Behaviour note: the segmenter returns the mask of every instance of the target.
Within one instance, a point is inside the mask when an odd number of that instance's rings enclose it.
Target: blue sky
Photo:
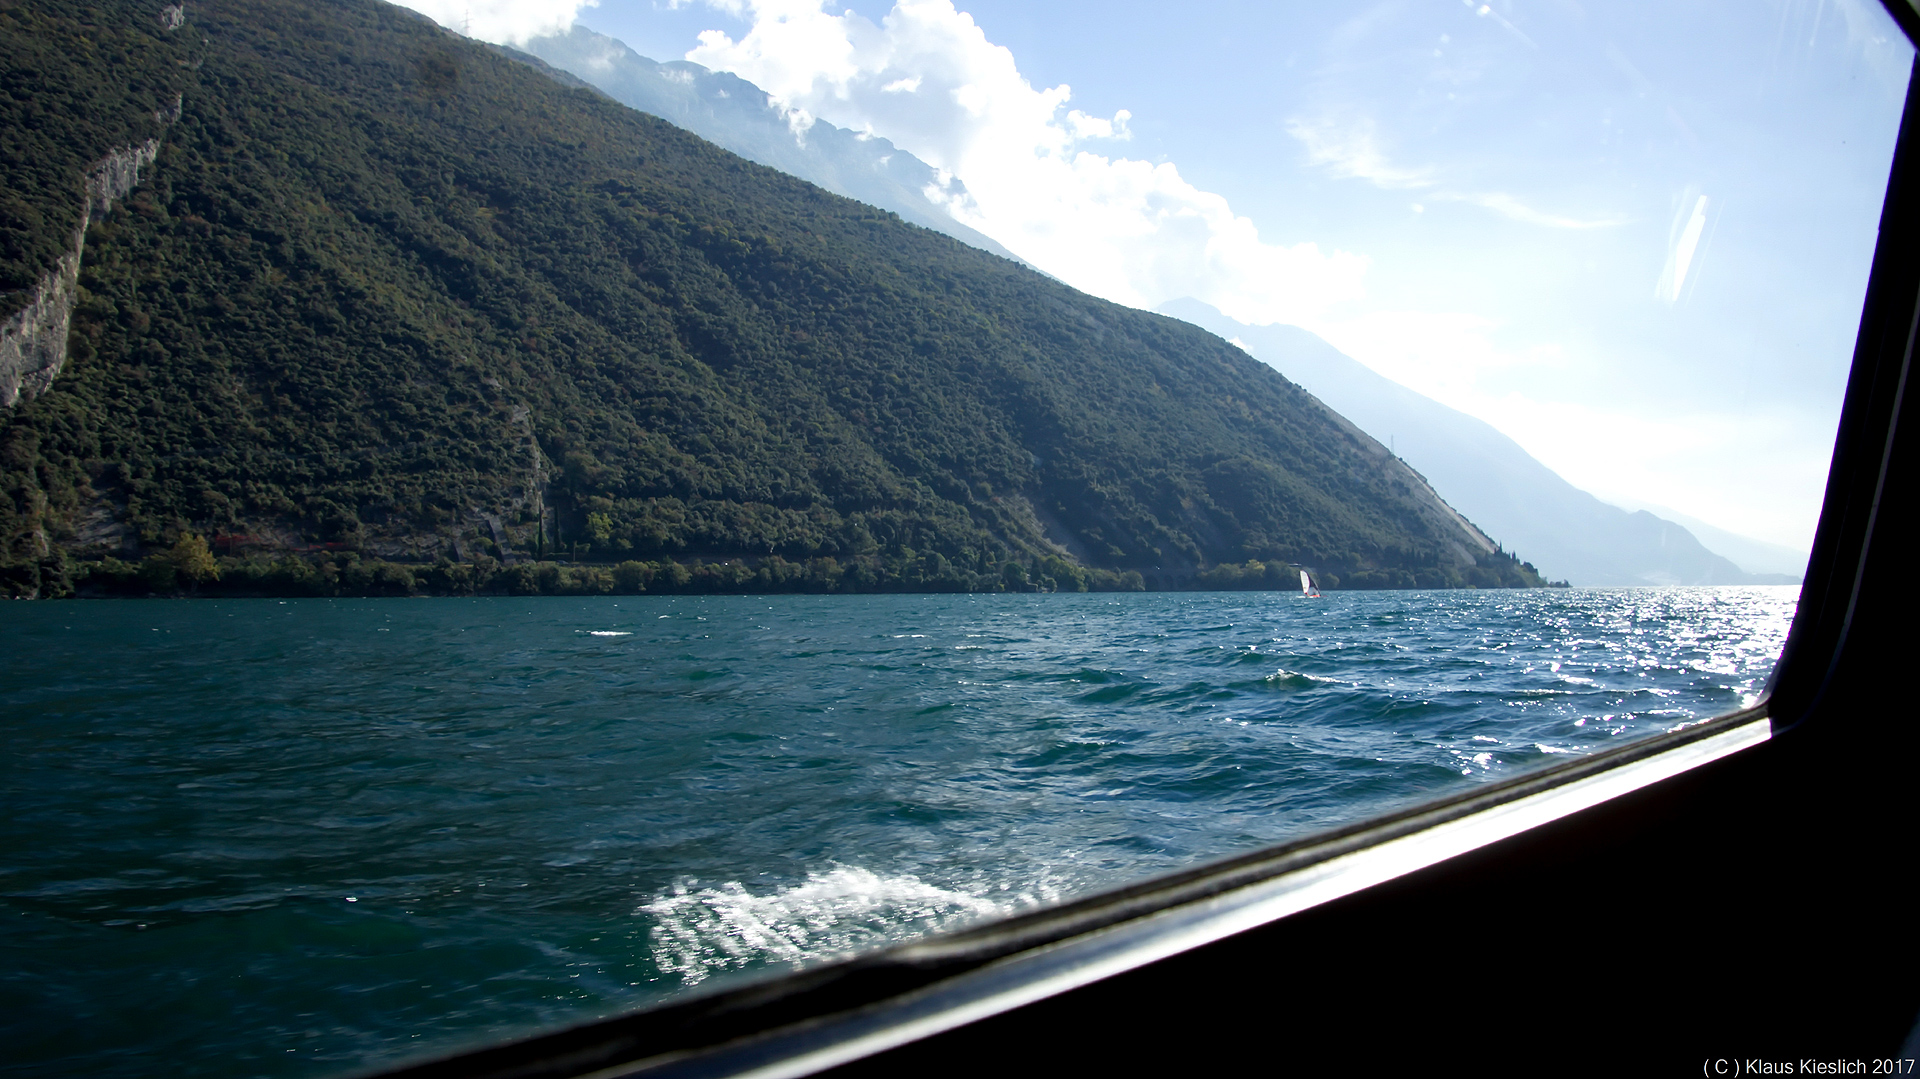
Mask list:
[[[950,211],[1048,271],[1089,292],[1141,307],[1192,294],[1249,323],[1288,322],[1308,327],[1381,373],[1496,425],[1570,480],[1607,498],[1668,505],[1733,531],[1799,546],[1811,538],[1912,50],[1868,0],[1606,4],[1556,0],[1170,4],[919,0],[828,9],[816,0],[495,1],[462,6],[453,19],[496,41],[573,18],[656,59],[690,59],[755,81],[791,110],[798,131],[813,117],[883,136],[959,178],[971,194]]]

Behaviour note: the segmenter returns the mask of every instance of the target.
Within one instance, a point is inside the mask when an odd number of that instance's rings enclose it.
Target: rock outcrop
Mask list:
[[[155,161],[161,144],[158,136],[136,145],[117,149],[90,166],[85,179],[86,205],[68,250],[36,287],[30,302],[0,326],[0,407],[11,407],[44,393],[63,366],[87,230],[95,216],[109,211],[114,201],[123,198],[138,184],[141,170]],[[156,119],[169,124],[180,115],[181,103],[178,97],[169,108],[155,112]]]

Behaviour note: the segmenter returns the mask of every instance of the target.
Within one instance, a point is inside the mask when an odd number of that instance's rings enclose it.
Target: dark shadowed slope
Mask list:
[[[1285,325],[1253,327],[1238,322],[1190,297],[1162,305],[1161,311],[1245,344],[1250,351],[1382,441],[1390,439],[1397,454],[1427,478],[1446,500],[1510,549],[1523,552],[1544,574],[1586,585],[1790,583],[1780,575],[1751,575],[1703,546],[1686,528],[1643,511],[1632,513],[1603,502],[1567,482],[1489,424],[1452,409],[1380,376],[1308,331]]]
[[[37,62],[46,92],[0,100],[0,130],[30,129],[72,150],[25,200],[55,234],[29,243],[5,272],[47,285],[46,253],[73,239],[87,168],[140,139],[159,139],[131,187],[92,217],[57,360],[0,421],[0,486],[9,588],[21,594],[60,592],[73,559],[140,556],[202,533],[223,553],[325,549],[402,561],[540,556],[557,548],[585,561],[806,565],[812,582],[852,589],[1020,586],[1028,569],[1090,567],[1176,586],[1222,564],[1307,562],[1352,585],[1524,584],[1537,579],[1444,505],[1414,472],[1271,369],[1189,324],[1095,300],[1016,264],[779,173],[384,4],[261,2],[190,8],[178,27],[156,19],[153,6],[49,2],[0,9],[0,69]],[[17,153],[0,162],[7,191],[34,165]]]

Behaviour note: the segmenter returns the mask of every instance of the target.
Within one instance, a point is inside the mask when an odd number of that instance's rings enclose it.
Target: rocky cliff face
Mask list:
[[[71,241],[53,269],[34,286],[30,302],[0,325],[0,408],[11,408],[44,392],[64,365],[68,335],[87,230],[95,216],[107,212],[115,201],[125,197],[139,182],[141,171],[156,159],[161,143],[158,137],[113,150],[87,167],[84,180],[85,208]],[[163,6],[158,15],[161,28],[171,33],[186,22],[185,4]],[[177,94],[170,105],[151,114],[163,127],[179,120],[183,98]]]
[[[66,346],[87,229],[95,215],[107,212],[115,200],[125,197],[138,182],[141,170],[156,159],[161,142],[156,137],[138,145],[117,149],[92,165],[85,176],[86,207],[67,253],[36,287],[31,302],[0,326],[0,406],[9,407],[38,396],[51,384],[65,362]],[[171,120],[179,115],[179,101],[158,116]]]

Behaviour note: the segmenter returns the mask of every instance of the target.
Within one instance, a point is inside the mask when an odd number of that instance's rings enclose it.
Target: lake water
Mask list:
[[[314,1075],[347,1071],[654,1002],[707,980],[830,957],[1271,843],[1736,708],[1759,692],[1785,637],[1797,589],[1745,588],[1338,593],[1318,601],[1274,593],[297,601],[72,601],[1,607],[5,816],[0,822],[0,1070],[33,1075]]]

